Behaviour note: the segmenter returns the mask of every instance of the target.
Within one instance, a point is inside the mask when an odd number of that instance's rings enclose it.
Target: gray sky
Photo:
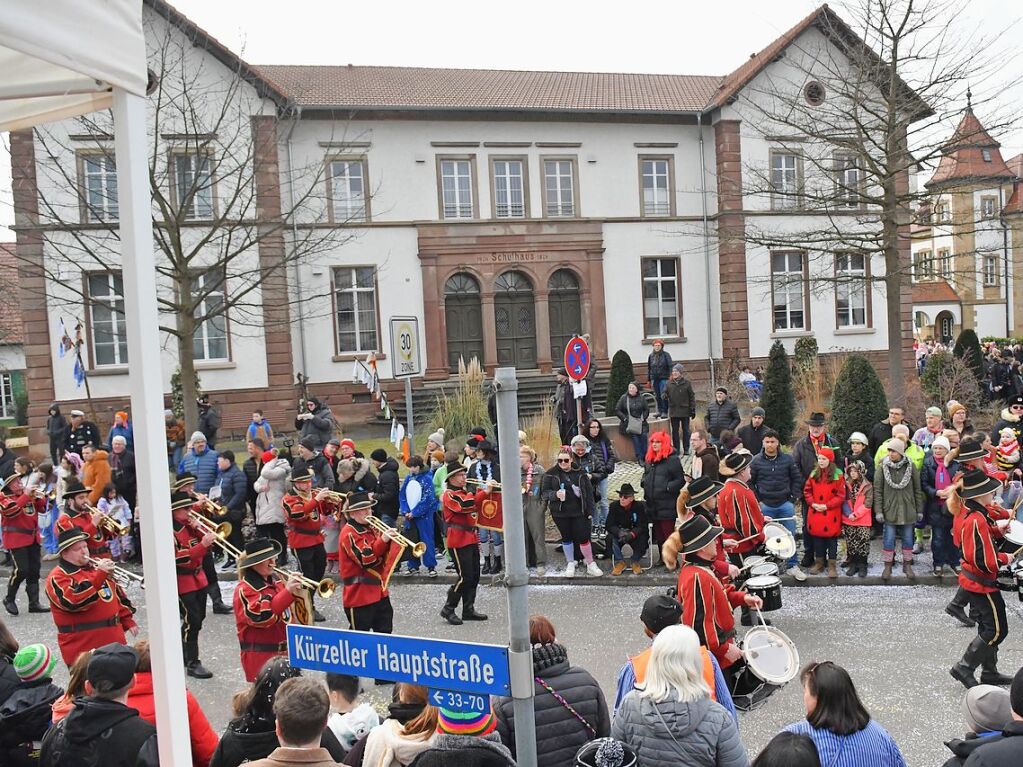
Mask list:
[[[384,0],[357,5],[329,0],[172,0],[175,6],[220,41],[253,64],[356,64],[695,74],[727,74],[821,4],[810,0],[720,0],[710,3],[681,2],[626,5],[605,0],[587,3],[521,0],[508,10],[477,0],[450,0],[442,5]],[[969,0],[970,21],[984,34],[995,35],[1020,19],[1020,11],[999,0]],[[13,220],[9,196],[10,176],[6,151],[0,153],[0,240],[14,238],[4,226]],[[1022,130],[1000,137],[1005,158],[1023,151]]]

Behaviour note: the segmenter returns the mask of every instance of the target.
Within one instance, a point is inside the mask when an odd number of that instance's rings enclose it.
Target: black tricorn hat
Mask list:
[[[187,508],[193,505],[194,499],[188,494],[180,492],[173,492],[171,495],[171,511]]]
[[[369,493],[365,492],[357,492],[349,496],[347,503],[343,509],[345,513],[349,513],[353,511],[371,508],[372,506],[376,505],[376,501],[370,498]]]
[[[304,481],[311,481],[314,477],[313,472],[306,466],[301,464],[292,469],[291,478],[292,483]]]
[[[242,553],[237,562],[239,568],[249,567],[279,556],[282,550],[282,546],[278,541],[267,538],[257,538],[246,543]]]
[[[963,485],[958,494],[965,499],[970,499],[993,493],[1001,488],[1001,483],[997,480],[988,476],[982,469],[969,469],[964,473],[962,481]]]
[[[696,514],[679,528],[678,532],[682,542],[681,554],[691,554],[703,548],[723,534],[723,528],[713,525],[701,514]]]
[[[195,474],[186,471],[176,475],[175,479],[171,487],[172,491],[178,491],[189,484],[197,482],[197,478]]]
[[[453,461],[446,464],[447,471],[446,478],[449,479],[453,476],[461,472],[466,472],[466,467],[458,461]]]
[[[705,501],[717,495],[724,488],[723,483],[712,480],[708,477],[700,477],[689,482],[689,498],[685,503],[686,508],[695,508],[701,505]]]
[[[73,526],[60,532],[58,539],[58,553],[61,553],[74,544],[80,541],[88,541],[89,535],[83,530],[77,526]]]
[[[66,488],[62,496],[66,498],[77,495],[89,493],[91,488],[84,486],[80,480],[76,478],[71,478],[67,483]]]
[[[719,468],[719,473],[723,476],[733,476],[744,470],[753,461],[753,456],[748,451],[742,450],[737,450],[728,454],[722,462]]]
[[[988,454],[978,441],[972,438],[966,438],[961,441],[956,456],[956,460],[961,461],[967,461],[982,458]]]

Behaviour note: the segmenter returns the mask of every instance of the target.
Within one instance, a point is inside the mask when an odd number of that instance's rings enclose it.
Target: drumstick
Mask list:
[[[779,518],[765,517],[766,523],[774,522],[787,521],[793,521],[797,518],[794,516],[790,516],[792,517]]]

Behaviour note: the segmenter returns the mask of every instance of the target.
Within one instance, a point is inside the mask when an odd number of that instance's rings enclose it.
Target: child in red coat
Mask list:
[[[822,574],[826,565],[829,578],[837,578],[837,553],[838,539],[842,532],[842,506],[846,499],[846,486],[843,474],[835,463],[834,450],[824,446],[818,451],[816,467],[805,484],[804,491],[807,513],[807,528],[814,541],[814,551],[815,561],[809,572],[813,574]]]

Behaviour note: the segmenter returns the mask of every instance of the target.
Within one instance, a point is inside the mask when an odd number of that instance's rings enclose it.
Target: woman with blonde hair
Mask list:
[[[547,558],[545,532],[545,505],[540,496],[541,480],[544,474],[544,469],[537,459],[537,452],[527,444],[519,447],[521,491],[522,495],[523,515],[527,544],[527,560],[531,548],[536,567],[536,575],[542,577],[546,575],[546,562]]]
[[[422,706],[422,712],[403,725],[395,719],[388,719],[372,729],[367,737],[363,759],[363,765],[375,767],[408,767],[420,753],[431,748],[435,740],[438,723],[438,709],[428,703],[428,689],[418,685],[402,683],[397,686],[397,699],[402,704]]]
[[[736,724],[725,708],[713,700],[704,677],[698,636],[690,627],[679,625],[664,628],[654,640],[647,669],[644,689],[631,691],[623,701],[612,726],[612,737],[623,742],[636,752],[640,764],[684,764],[690,767],[749,767],[748,757],[740,740]]]

